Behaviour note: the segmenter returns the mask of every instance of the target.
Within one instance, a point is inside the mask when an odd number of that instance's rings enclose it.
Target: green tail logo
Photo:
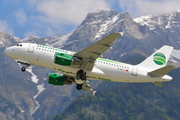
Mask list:
[[[156,53],[154,56],[153,61],[158,65],[165,65],[166,63],[166,58],[164,54],[162,53]]]

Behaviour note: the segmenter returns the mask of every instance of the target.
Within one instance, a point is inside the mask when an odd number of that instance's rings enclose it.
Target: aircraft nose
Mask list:
[[[6,48],[4,51],[4,53],[8,56],[10,56],[10,48]]]
[[[8,49],[7,47],[4,51],[5,54],[8,55]]]

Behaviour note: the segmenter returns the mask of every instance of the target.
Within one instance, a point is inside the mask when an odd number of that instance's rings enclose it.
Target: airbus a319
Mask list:
[[[32,65],[31,64],[48,68],[60,73],[62,74],[50,73],[49,72],[48,83],[55,85],[70,85],[75,82],[77,90],[84,90],[90,92],[94,95],[96,92],[91,87],[88,80],[103,80],[117,82],[146,83],[153,83],[157,86],[162,86],[162,82],[172,81],[172,77],[165,75],[175,67],[171,65],[166,65],[169,58],[173,49],[173,47],[165,45],[158,50],[138,65],[132,65],[116,61],[101,58],[102,54],[106,51],[112,47],[113,43],[120,35],[120,33],[112,33],[104,38],[78,52],[74,52],[66,50],[54,48],[46,46],[33,43],[20,43],[15,46],[10,47],[5,49],[5,54],[10,57],[14,59],[19,63],[25,65],[20,69],[24,72],[28,66]]]

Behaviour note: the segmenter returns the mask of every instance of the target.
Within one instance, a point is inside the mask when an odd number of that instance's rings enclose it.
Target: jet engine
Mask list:
[[[55,52],[57,53],[55,53],[54,62],[56,64],[65,66],[78,65],[81,63],[82,59],[83,58],[81,58],[74,56],[62,53]]]
[[[70,66],[72,62],[73,56],[62,53],[60,53],[56,52],[55,54],[54,63],[59,65]]]
[[[63,86],[61,85],[71,85],[72,83],[72,82],[68,80],[66,76],[61,75],[54,73],[49,73],[48,80],[49,85],[50,84]]]

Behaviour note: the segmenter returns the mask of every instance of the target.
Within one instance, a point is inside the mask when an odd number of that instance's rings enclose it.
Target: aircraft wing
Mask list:
[[[120,35],[120,33],[113,33],[109,35],[93,44],[86,48],[80,51],[75,54],[74,55],[74,56],[82,59],[82,61],[81,68],[87,70],[91,71],[94,65],[94,63],[98,57],[99,57],[106,51],[111,48],[111,46],[115,43],[113,43]]]

